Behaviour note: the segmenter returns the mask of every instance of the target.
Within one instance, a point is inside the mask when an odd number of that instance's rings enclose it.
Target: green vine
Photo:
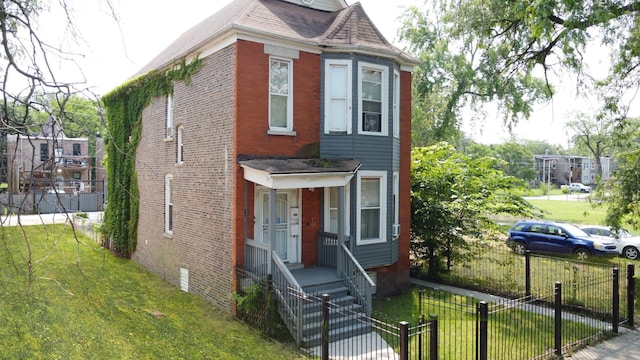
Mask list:
[[[197,58],[188,65],[184,59],[174,64],[168,72],[159,72],[154,70],[127,82],[108,93],[102,99],[107,112],[107,121],[108,131],[110,135],[106,140],[108,191],[104,222],[105,232],[113,245],[112,250],[121,256],[128,258],[135,251],[137,243],[137,232],[139,208],[139,199],[138,184],[135,166],[136,150],[141,138],[141,122],[142,112],[152,99],[159,96],[165,96],[173,93],[173,81],[183,81],[188,84],[191,78],[202,66],[200,59]]]

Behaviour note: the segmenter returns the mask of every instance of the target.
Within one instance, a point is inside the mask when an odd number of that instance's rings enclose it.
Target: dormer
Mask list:
[[[342,0],[282,0],[290,3],[307,7],[323,11],[332,12],[341,10],[347,7],[346,1]]]

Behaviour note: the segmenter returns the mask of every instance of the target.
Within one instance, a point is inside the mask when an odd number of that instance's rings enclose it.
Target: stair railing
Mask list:
[[[278,301],[278,308],[282,319],[293,336],[298,346],[302,343],[303,335],[304,304],[306,297],[305,293],[286,265],[274,250],[272,253],[272,259],[274,266],[272,267],[273,291]]]
[[[371,306],[373,290],[375,286],[373,281],[365,271],[345,244],[341,244],[340,248],[343,252],[342,261],[342,273],[337,275],[342,277],[352,296],[354,296],[357,303],[361,305],[366,311],[367,316],[371,316]]]

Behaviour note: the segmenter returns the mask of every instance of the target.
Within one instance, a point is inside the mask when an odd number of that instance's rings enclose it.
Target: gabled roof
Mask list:
[[[323,11],[281,0],[236,0],[184,33],[167,48],[133,76],[138,76],[154,69],[160,70],[172,65],[175,61],[196,53],[210,45],[218,39],[225,38],[230,33],[261,36],[270,36],[283,41],[292,41],[303,45],[322,48],[326,51],[345,52],[358,51],[393,58],[405,65],[414,66],[418,65],[418,61],[410,55],[390,44],[372,23],[359,2],[340,10],[331,12]]]

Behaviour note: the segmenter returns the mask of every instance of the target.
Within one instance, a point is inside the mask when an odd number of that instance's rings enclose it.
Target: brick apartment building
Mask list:
[[[187,82],[174,82],[171,95],[155,97],[142,113],[142,135],[135,155],[139,195],[138,242],[132,258],[159,276],[228,310],[234,309],[230,294],[239,288],[235,270],[257,271],[262,266],[272,272],[281,263],[307,268],[318,267],[325,257],[353,257],[374,281],[377,293],[386,294],[399,291],[409,286],[411,75],[418,61],[389,43],[373,25],[358,2],[349,6],[344,0],[237,0],[186,32],[134,76],[139,77],[154,69],[164,72],[180,60],[202,59],[202,67]],[[342,253],[341,243],[350,253]]]

